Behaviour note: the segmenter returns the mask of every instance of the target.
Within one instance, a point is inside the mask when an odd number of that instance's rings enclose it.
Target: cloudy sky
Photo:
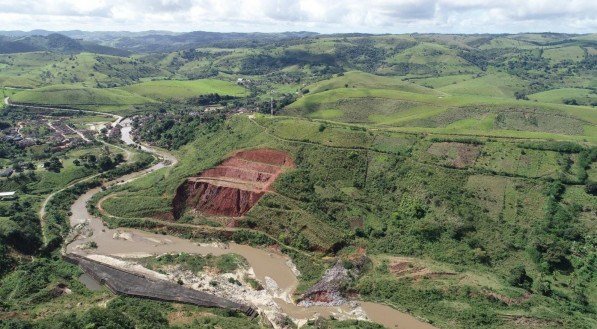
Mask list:
[[[597,32],[597,0],[341,0],[0,0],[0,30],[29,30],[36,29],[59,30],[126,30],[131,31],[154,30],[189,31],[198,30],[227,32],[232,31],[246,32],[253,31],[271,32],[304,30],[327,33],[346,32],[395,33],[425,32],[458,33],[536,32],[541,31],[587,33]]]

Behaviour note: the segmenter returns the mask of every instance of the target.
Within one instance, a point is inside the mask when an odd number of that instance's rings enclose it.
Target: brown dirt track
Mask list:
[[[240,217],[250,210],[265,193],[270,190],[272,184],[284,168],[295,167],[292,159],[284,152],[271,149],[241,150],[215,167],[205,170],[197,176],[188,178],[177,190],[173,203],[174,218],[179,218],[188,208],[206,214],[233,217]]]

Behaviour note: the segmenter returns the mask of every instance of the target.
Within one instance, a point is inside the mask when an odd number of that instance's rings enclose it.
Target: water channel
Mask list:
[[[335,314],[347,314],[350,310],[349,305],[339,306],[320,306],[302,307],[295,304],[291,301],[290,297],[298,285],[298,278],[289,264],[289,257],[261,249],[234,243],[226,245],[201,245],[189,240],[173,236],[161,235],[130,228],[108,229],[100,219],[92,215],[87,211],[86,204],[95,194],[100,192],[102,188],[95,188],[80,196],[74,203],[71,208],[72,215],[70,219],[71,226],[87,222],[94,235],[88,237],[80,237],[67,246],[67,251],[82,254],[86,252],[76,247],[93,240],[97,245],[97,249],[92,250],[92,254],[128,257],[137,257],[181,252],[205,255],[209,254],[218,255],[233,253],[244,257],[252,268],[257,279],[263,283],[269,278],[274,281],[282,292],[282,296],[278,296],[274,299],[282,311],[295,320],[304,320],[311,319],[317,315],[324,316]],[[370,320],[381,324],[389,328],[412,329],[431,329],[435,327],[408,314],[379,303],[363,302],[357,302]],[[177,161],[175,157],[163,151],[141,146],[144,151],[153,153],[160,157],[161,161],[150,168],[121,177],[106,184],[108,185],[125,183],[167,166],[175,165]],[[122,140],[127,144],[135,144],[131,137],[131,124],[129,119],[121,121]],[[96,288],[97,283],[90,283],[88,278],[83,278],[82,282],[92,289]]]

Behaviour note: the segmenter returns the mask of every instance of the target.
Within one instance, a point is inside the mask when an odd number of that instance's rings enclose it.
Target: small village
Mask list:
[[[94,135],[98,133],[104,134],[109,138],[114,137],[119,138],[120,134],[119,126],[112,128],[110,123],[99,122],[89,123],[78,127],[66,116],[56,116],[39,114],[20,119],[11,125],[3,122],[0,126],[0,139],[8,150],[1,150],[6,153],[12,152],[13,156],[0,162],[0,180],[21,179],[14,175],[35,175],[35,171],[59,172],[63,165],[59,155],[63,155],[75,150],[91,147],[95,143]],[[2,191],[0,193],[0,201],[10,201],[19,199],[19,191]],[[75,160],[76,165],[84,162]]]

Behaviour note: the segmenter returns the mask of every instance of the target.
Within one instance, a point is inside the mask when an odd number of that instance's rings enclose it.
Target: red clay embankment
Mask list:
[[[197,176],[188,178],[177,190],[173,203],[173,213],[175,218],[180,218],[188,208],[209,215],[216,215],[232,217],[240,217],[250,210],[265,193],[270,190],[271,185],[282,171],[286,168],[295,167],[293,162],[286,152],[270,149],[256,149],[239,151],[216,167],[205,170]]]

